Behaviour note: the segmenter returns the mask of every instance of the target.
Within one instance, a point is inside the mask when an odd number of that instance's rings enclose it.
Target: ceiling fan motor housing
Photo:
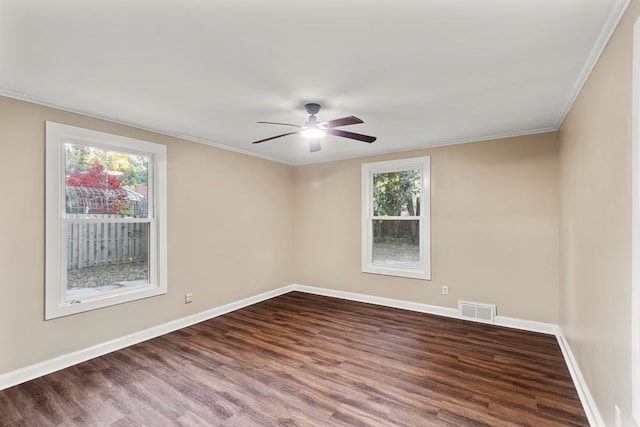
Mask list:
[[[305,106],[306,111],[311,115],[314,115],[318,113],[321,107],[320,104],[314,103],[309,103],[305,104]]]

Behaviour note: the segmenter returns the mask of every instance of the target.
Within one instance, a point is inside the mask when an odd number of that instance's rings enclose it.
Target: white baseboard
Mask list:
[[[374,304],[384,306],[403,309],[420,312],[435,314],[448,317],[457,317],[457,310],[444,307],[411,302],[350,292],[329,289],[325,288],[315,287],[297,284],[292,285],[293,290],[309,293],[354,301]]]
[[[293,284],[292,290],[339,298],[397,308],[437,315],[469,321],[475,320],[462,317],[458,309],[400,300],[342,291],[328,289],[297,284]],[[556,335],[558,331],[558,326],[553,324],[513,318],[502,316],[496,316],[494,325],[526,330]]]
[[[156,337],[230,312],[292,291],[297,291],[409,310],[470,321],[472,320],[461,317],[459,310],[451,308],[355,293],[297,284],[293,284],[198,313],[103,343],[0,375],[0,390],[43,376],[82,362]],[[551,334],[556,336],[588,418],[592,426],[605,426],[593,400],[567,342],[557,325],[501,316],[495,316],[495,325],[531,331]]]
[[[43,376],[68,367],[91,359],[162,335],[227,313],[288,292],[292,290],[292,285],[280,288],[224,305],[147,329],[87,348],[63,355],[32,365],[6,373],[0,375],[0,390]]]
[[[495,316],[495,325],[536,332],[553,335],[557,335],[559,329],[557,325],[543,322],[533,321],[503,316]]]
[[[558,328],[557,339],[567,365],[575,387],[588,419],[591,426],[598,427],[605,427],[605,424],[600,414],[579,367],[567,340],[562,331],[561,328]]]

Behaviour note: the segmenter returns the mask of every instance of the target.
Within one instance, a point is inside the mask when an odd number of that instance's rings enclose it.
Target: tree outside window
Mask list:
[[[379,173],[373,174],[373,211],[375,219],[373,221],[373,262],[411,267],[418,267],[420,261],[419,240],[419,220],[403,220],[383,219],[387,217],[420,217],[421,170],[406,170],[406,171]]]

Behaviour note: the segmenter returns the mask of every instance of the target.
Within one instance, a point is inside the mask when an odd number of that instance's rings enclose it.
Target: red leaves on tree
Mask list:
[[[80,186],[89,187],[112,190],[119,189],[121,186],[121,182],[116,176],[107,174],[102,164],[98,163],[94,163],[84,172],[75,170],[66,176],[66,184],[69,186]]]
[[[97,194],[101,196],[93,196],[90,203],[91,209],[85,212],[95,214],[121,214],[128,210],[126,192],[121,187],[121,182],[116,176],[108,174],[103,165],[99,163],[94,163],[85,172],[75,170],[66,176],[66,185],[70,187],[85,187],[106,190]]]

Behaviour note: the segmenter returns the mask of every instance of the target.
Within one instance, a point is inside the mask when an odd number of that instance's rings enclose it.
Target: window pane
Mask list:
[[[372,260],[374,264],[415,268],[420,268],[419,229],[419,220],[373,220],[373,237]]]
[[[373,212],[374,216],[420,216],[420,208],[421,169],[415,169],[396,172],[380,173],[373,174]]]
[[[66,301],[90,297],[109,292],[126,290],[132,288],[149,285],[149,223],[68,223],[67,228],[67,268]]]
[[[147,198],[149,157],[121,152],[111,151],[85,145],[65,143],[65,174],[66,214],[79,216],[110,215],[114,217],[148,217],[148,205]]]

